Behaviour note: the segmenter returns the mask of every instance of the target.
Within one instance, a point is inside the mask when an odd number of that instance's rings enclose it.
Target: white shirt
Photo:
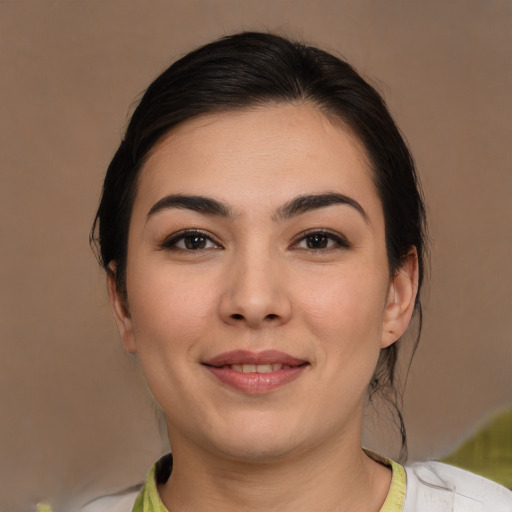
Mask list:
[[[405,504],[403,512],[512,512],[512,491],[494,482],[464,470],[440,462],[429,462],[425,463],[417,463],[405,468],[407,477],[407,487]]]
[[[405,502],[402,512],[512,512],[512,491],[494,482],[464,470],[438,462],[429,462],[425,463],[417,463],[405,467],[407,479],[406,495]],[[93,501],[81,509],[80,512],[131,512],[133,504],[138,493],[133,491],[126,494],[113,496],[106,496]]]

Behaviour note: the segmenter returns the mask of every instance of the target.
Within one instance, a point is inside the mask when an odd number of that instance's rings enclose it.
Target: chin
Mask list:
[[[253,418],[246,418],[241,422],[232,421],[222,429],[217,431],[215,436],[208,441],[215,451],[227,458],[250,463],[259,463],[272,462],[289,457],[294,453],[301,451],[306,443],[307,434],[301,425],[292,421],[276,421],[276,418]]]
[[[218,446],[219,451],[225,458],[236,460],[240,462],[265,464],[266,463],[274,463],[280,459],[284,459],[292,455],[299,447],[295,444],[290,442],[290,439],[279,439],[279,438],[261,435],[260,440],[253,437],[249,439],[242,439],[232,440],[228,443],[223,443]]]

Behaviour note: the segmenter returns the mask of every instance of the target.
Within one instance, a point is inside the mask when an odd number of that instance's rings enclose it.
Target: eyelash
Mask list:
[[[347,249],[351,247],[347,239],[339,234],[323,229],[314,229],[300,234],[292,244],[291,249],[298,250],[303,250],[317,252],[328,251],[338,249]],[[330,241],[335,243],[330,246],[317,248],[311,247],[299,247],[299,243],[313,239],[315,237],[319,237],[319,238],[327,241],[328,245]]]
[[[214,241],[212,237],[206,233],[199,230],[186,230],[174,234],[163,241],[159,246],[164,249],[188,252],[198,252],[213,249],[224,249],[221,245]],[[203,240],[207,244],[211,243],[212,247],[200,247],[194,248],[186,247],[186,240],[192,241],[194,238]],[[179,247],[178,243],[182,241],[183,243],[184,247]]]
[[[315,229],[304,232],[297,236],[289,249],[319,252],[328,251],[342,248],[349,249],[350,245],[346,238],[336,233],[323,229]],[[211,236],[204,232],[199,230],[186,230],[174,234],[159,245],[163,249],[188,252],[196,252],[214,249],[224,249],[221,245],[214,240]],[[211,244],[211,246],[191,248],[186,246],[187,240],[194,244],[194,237],[197,243],[199,238],[203,243],[207,245]],[[324,242],[328,243],[326,247],[302,247],[298,246],[303,242],[307,244],[312,241],[313,243]],[[183,247],[177,246],[181,242],[183,243]],[[312,240],[317,236],[317,240]]]

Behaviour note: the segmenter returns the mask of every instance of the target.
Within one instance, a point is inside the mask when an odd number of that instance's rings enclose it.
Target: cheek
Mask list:
[[[133,332],[137,348],[137,355],[148,386],[157,402],[167,412],[181,410],[184,403],[193,403],[198,400],[196,391],[197,385],[194,374],[190,370],[198,360],[198,355],[211,330],[211,313],[213,299],[205,284],[191,278],[176,275],[166,276],[164,272],[152,273],[148,272],[137,276],[133,275],[131,291],[133,299],[130,304]]]
[[[140,349],[156,351],[165,351],[171,344],[173,349],[184,348],[192,349],[195,343],[205,333],[205,326],[211,318],[214,301],[212,287],[207,285],[205,280],[174,272],[170,273],[148,271],[133,275],[132,286],[128,291],[129,295],[135,299],[129,302],[135,339]]]
[[[326,350],[333,350],[351,353],[360,352],[367,349],[377,352],[380,347],[384,315],[387,286],[386,278],[382,276],[382,272],[373,272],[367,268],[361,271],[357,269],[331,276],[324,286],[318,286],[318,280],[314,293],[304,294],[301,299],[305,319],[309,324],[316,337],[322,341]]]

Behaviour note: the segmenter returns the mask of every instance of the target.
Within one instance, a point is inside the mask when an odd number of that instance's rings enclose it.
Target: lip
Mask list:
[[[308,361],[294,357],[286,353],[274,350],[268,350],[256,353],[244,350],[238,350],[220,354],[202,363],[207,370],[223,383],[237,390],[250,394],[261,394],[273,391],[287,384],[300,377],[309,365]],[[245,364],[257,365],[272,364],[281,364],[285,368],[264,373],[245,373],[228,368],[234,364],[240,365]]]
[[[203,362],[203,364],[214,367],[218,367],[235,364],[268,364],[279,363],[288,366],[298,366],[308,362],[305,360],[294,357],[289,354],[275,350],[267,350],[259,352],[253,352],[246,350],[234,350],[236,351],[225,352]]]

